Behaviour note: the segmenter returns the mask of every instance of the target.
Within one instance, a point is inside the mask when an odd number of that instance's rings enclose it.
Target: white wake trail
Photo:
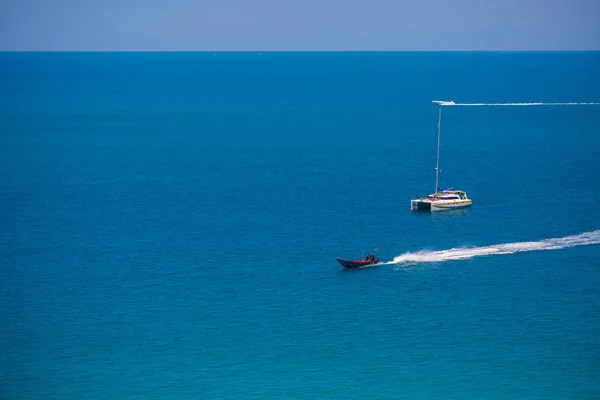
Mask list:
[[[443,106],[506,106],[569,106],[592,105],[600,105],[600,102],[547,102],[549,103],[541,102],[530,102],[528,103],[461,103],[447,104],[443,104]]]
[[[478,247],[453,248],[448,250],[431,251],[408,252],[394,258],[393,261],[387,262],[387,264],[425,263],[434,263],[455,260],[469,259],[474,257],[481,256],[512,254],[520,252],[555,250],[579,246],[600,244],[600,230],[598,230],[560,238],[554,238],[531,242],[520,242]]]

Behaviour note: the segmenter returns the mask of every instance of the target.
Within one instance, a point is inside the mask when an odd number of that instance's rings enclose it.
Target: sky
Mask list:
[[[0,0],[0,51],[302,51],[459,50],[600,50],[600,0],[294,0]]]

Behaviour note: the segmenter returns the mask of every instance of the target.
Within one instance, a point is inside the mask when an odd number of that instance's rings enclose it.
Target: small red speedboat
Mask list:
[[[377,264],[380,260],[379,258],[369,257],[365,258],[367,259],[359,260],[346,260],[338,258],[335,259],[344,267],[347,268],[357,268],[364,267],[370,265]]]

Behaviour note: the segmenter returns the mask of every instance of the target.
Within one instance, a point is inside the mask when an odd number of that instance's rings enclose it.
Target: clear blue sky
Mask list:
[[[600,50],[600,0],[286,0],[0,0],[0,50],[302,50]]]

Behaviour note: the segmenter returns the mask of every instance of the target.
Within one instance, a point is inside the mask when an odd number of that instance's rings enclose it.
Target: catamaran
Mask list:
[[[461,190],[455,190],[451,187],[439,188],[439,168],[440,146],[441,119],[442,107],[454,105],[454,101],[432,101],[439,107],[437,131],[437,147],[436,166],[435,170],[436,174],[435,192],[425,197],[411,200],[411,210],[420,210],[433,211],[453,209],[469,207],[472,205],[472,200],[468,198],[466,192]]]

